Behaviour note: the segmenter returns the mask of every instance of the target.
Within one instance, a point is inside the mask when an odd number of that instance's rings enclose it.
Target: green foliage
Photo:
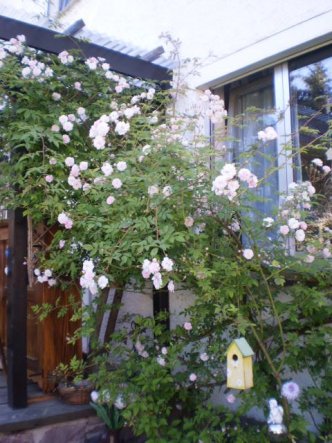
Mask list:
[[[114,430],[120,429],[123,427],[124,423],[121,413],[114,405],[109,406],[108,404],[101,404],[90,402],[90,405],[94,408],[96,412],[98,417],[106,424],[109,429]]]
[[[307,429],[306,416],[319,412],[321,418],[316,424],[317,437],[326,442],[332,425],[331,418],[331,263],[323,257],[330,252],[330,230],[308,228],[306,243],[294,238],[297,227],[281,236],[280,227],[288,227],[292,220],[311,223],[314,217],[304,207],[311,189],[305,184],[295,186],[269,226],[263,220],[264,216],[252,208],[264,199],[258,194],[264,178],[259,177],[258,186],[240,178],[239,169],[248,167],[252,158],[272,164],[265,178],[276,171],[274,163],[257,142],[239,158],[239,165],[228,165],[216,158],[208,140],[201,136],[201,117],[222,115],[220,100],[205,93],[202,101],[208,108],[185,115],[175,113],[169,92],[152,83],[122,78],[98,61],[96,69],[91,69],[77,53],[71,63],[64,63],[56,56],[33,52],[26,47],[21,55],[7,54],[0,66],[0,95],[3,105],[0,112],[1,203],[8,208],[22,207],[34,225],[44,223],[53,233],[45,249],[37,253],[39,281],[71,290],[80,284],[83,293],[88,287],[95,297],[87,307],[72,294],[64,307],[59,300],[32,309],[41,320],[55,310],[59,317],[70,314],[72,321],[83,321],[70,341],[89,336],[92,350],[87,367],[92,367],[90,377],[104,400],[91,406],[111,430],[129,424],[137,435],[145,434],[149,442],[268,442],[268,427],[245,422],[242,418],[257,406],[268,416],[267,401],[272,397],[284,406],[287,441],[315,441],[316,437]],[[146,290],[155,271],[142,276],[146,262],[161,265],[162,284],[154,283],[156,289],[175,286],[174,301],[184,290],[195,294],[195,301],[182,314],[184,319],[170,331],[164,329],[165,315],[158,318],[127,317],[105,344],[100,342],[98,328],[101,316],[116,308],[105,299],[104,286],[119,289]],[[230,401],[225,362],[230,341],[244,335],[254,350],[254,387],[248,391],[240,391]],[[290,379],[297,380],[305,371],[309,382],[296,401],[298,409],[281,394],[282,384]],[[236,195],[210,189],[221,167],[236,169],[232,177]],[[24,56],[43,63],[54,72],[51,76],[22,75]],[[76,358],[67,365],[60,365],[58,369],[65,377],[82,376],[87,368]],[[93,131],[102,121],[107,126],[99,146]],[[284,239],[302,251],[291,255]],[[163,267],[162,262],[166,257],[172,260],[171,270]],[[131,125],[126,131],[116,130],[118,122]],[[120,394],[125,404],[121,412],[116,405]],[[61,215],[71,219],[72,224],[61,223]],[[315,255],[313,264],[308,262],[309,251]],[[285,146],[285,154],[292,155],[291,146]],[[65,127],[61,119],[74,124]],[[259,110],[252,109],[254,120]],[[228,403],[234,401],[234,410]]]

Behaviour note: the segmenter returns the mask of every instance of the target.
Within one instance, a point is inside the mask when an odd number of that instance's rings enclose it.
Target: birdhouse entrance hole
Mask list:
[[[236,362],[238,360],[238,356],[235,354],[233,354],[232,359],[234,359],[232,360]]]

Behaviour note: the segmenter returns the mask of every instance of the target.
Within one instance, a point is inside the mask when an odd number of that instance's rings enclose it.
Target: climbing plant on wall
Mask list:
[[[25,46],[24,36],[18,36],[0,47],[1,204],[8,208],[21,207],[32,222],[54,228],[53,240],[38,256],[38,262],[33,271],[36,283],[70,289],[74,285],[92,294],[92,303],[86,306],[74,299],[74,319],[83,318],[83,324],[72,340],[89,335],[91,346],[90,364],[95,368],[90,375],[99,393],[94,400],[119,408],[124,419],[138,434],[145,434],[150,442],[177,442],[268,441],[268,426],[247,426],[242,418],[256,405],[268,416],[268,399],[275,398],[282,407],[274,418],[270,412],[269,424],[283,420],[286,442],[302,438],[328,440],[331,427],[330,395],[331,371],[328,364],[331,342],[330,318],[331,314],[331,252],[329,218],[320,232],[312,228],[311,209],[315,202],[315,189],[310,182],[293,183],[275,213],[267,217],[254,210],[254,202],[260,200],[259,189],[268,177],[258,177],[250,171],[250,157],[247,152],[235,163],[216,157],[208,138],[202,134],[203,122],[208,119],[216,124],[227,119],[222,100],[210,91],[196,92],[196,102],[184,112],[177,112],[172,97],[185,99],[186,89],[164,92],[157,84],[118,75],[100,58],[83,59],[80,53],[61,52],[58,56],[41,53]],[[161,320],[136,316],[116,328],[107,342],[101,343],[95,331],[99,313],[110,310],[105,294],[111,287],[121,292],[126,287],[136,291],[167,288],[174,298],[185,290],[195,294],[195,301],[183,314],[184,321],[168,331]],[[231,340],[245,336],[254,351],[254,387],[247,391],[227,389],[226,352]],[[252,153],[278,136],[274,129],[262,127],[253,146]],[[42,316],[54,308],[58,302],[35,308]],[[328,177],[331,171],[316,162],[317,172]],[[309,430],[305,412],[311,413],[314,431]],[[298,388],[304,372],[308,383]]]

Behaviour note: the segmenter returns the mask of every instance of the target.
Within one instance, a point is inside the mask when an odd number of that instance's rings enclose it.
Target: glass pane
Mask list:
[[[331,87],[332,73],[332,56],[318,62],[310,64],[290,72],[291,115],[292,119],[293,144],[295,148],[294,154],[295,180],[311,180],[320,196],[320,206],[316,211],[325,212],[332,197],[332,189],[329,175],[317,159],[321,160],[323,165],[332,166],[328,150],[332,147],[330,125],[331,119],[332,91]]]
[[[278,175],[275,169],[277,166],[277,145],[275,140],[265,143],[257,142],[257,133],[265,128],[269,126],[274,126],[276,122],[276,116],[273,109],[274,101],[273,87],[270,83],[269,85],[260,87],[259,85],[250,92],[238,95],[237,104],[237,111],[243,115],[241,127],[237,129],[235,135],[238,141],[235,145],[234,160],[245,164],[259,179],[266,177],[264,184],[255,190],[256,194],[261,199],[253,205],[261,213],[265,215],[271,215],[274,209],[278,204]],[[246,156],[250,151],[250,157]]]
[[[61,11],[69,4],[71,0],[60,0],[59,3],[59,11]]]

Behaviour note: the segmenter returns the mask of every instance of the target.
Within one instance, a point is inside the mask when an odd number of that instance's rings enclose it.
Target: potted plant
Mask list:
[[[90,394],[93,389],[92,383],[87,379],[83,379],[84,371],[84,362],[75,356],[71,360],[69,364],[60,363],[54,372],[53,375],[57,381],[56,382],[57,387],[56,388],[62,400],[67,403],[72,404],[88,404],[90,399]]]

